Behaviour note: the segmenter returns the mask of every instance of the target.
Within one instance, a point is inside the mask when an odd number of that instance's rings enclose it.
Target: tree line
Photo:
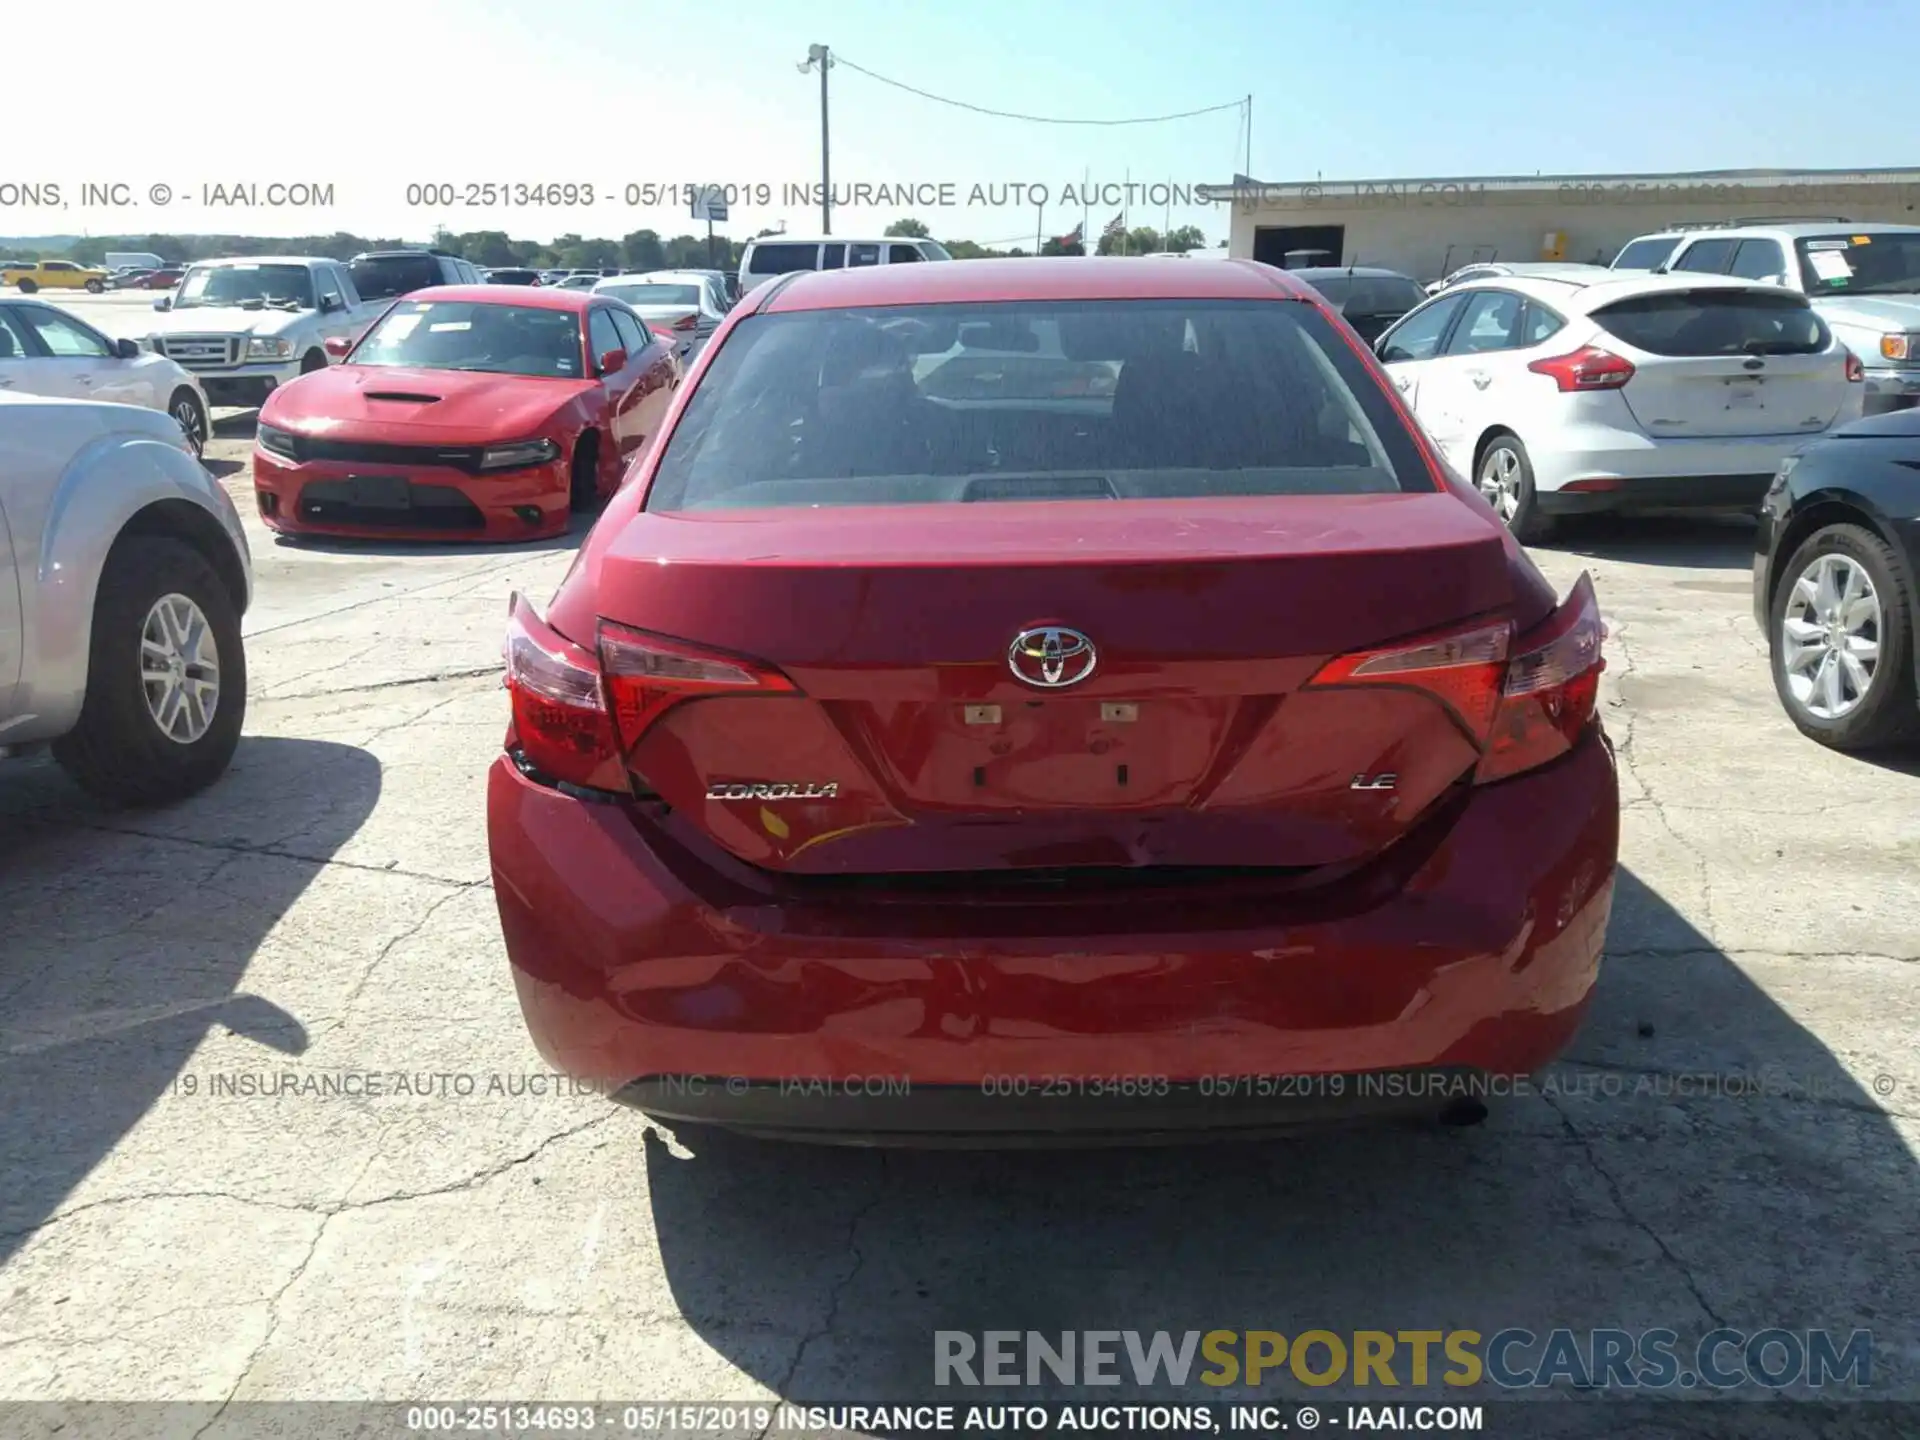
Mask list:
[[[631,272],[685,268],[737,269],[746,240],[714,236],[686,234],[668,237],[650,229],[637,230],[617,239],[566,234],[546,243],[514,239],[505,232],[490,230],[457,233],[442,229],[434,231],[430,244],[486,268],[595,269],[617,266]],[[0,259],[29,261],[54,257],[98,265],[109,252],[145,252],[175,264],[237,255],[280,254],[316,255],[341,260],[372,250],[413,248],[419,242],[337,232],[290,238],[226,235],[153,234],[79,237],[63,248],[43,251],[0,247]],[[1204,248],[1207,241],[1199,227],[1185,225],[1161,234],[1150,226],[1112,232],[1096,237],[1094,254],[1138,254]],[[1042,240],[1037,252],[1018,246],[987,247],[965,239],[941,242],[956,259],[1041,255],[1079,255],[1087,253],[1085,241],[1071,235]],[[926,238],[931,234],[924,222],[909,217],[895,221],[883,231],[888,236]],[[762,229],[754,238],[777,237],[780,232]]]

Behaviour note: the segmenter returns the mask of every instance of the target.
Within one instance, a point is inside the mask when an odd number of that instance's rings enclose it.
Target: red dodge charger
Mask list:
[[[1619,807],[1614,761],[1595,709],[1604,629],[1587,579],[1560,600],[1473,489],[1445,468],[1355,334],[1301,283],[1251,262],[1032,259],[787,275],[737,306],[545,612],[516,596],[505,642],[511,725],[489,784],[494,887],[518,995],[536,1046],[555,1065],[657,1115],[786,1136],[878,1142],[1223,1132],[1375,1110],[1477,1119],[1492,1081],[1534,1073],[1570,1043],[1594,987],[1615,880]]]
[[[253,465],[258,508],[265,525],[281,533],[384,537],[413,533],[456,538],[517,539],[557,535],[568,529],[570,512],[589,509],[617,489],[625,465],[658,429],[677,386],[680,369],[672,348],[625,307],[581,292],[455,286],[415,291],[396,302],[355,344],[329,342],[341,361],[275,390],[260,411]]]

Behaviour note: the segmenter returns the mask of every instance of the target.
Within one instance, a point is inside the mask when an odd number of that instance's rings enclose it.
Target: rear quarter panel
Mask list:
[[[212,516],[237,547],[244,571],[250,572],[241,522],[230,500],[201,466],[160,428],[165,416],[120,406],[37,406],[0,429],[0,498],[11,533],[21,621],[22,649],[19,682],[10,711],[0,714],[0,741],[15,743],[52,738],[72,728],[85,693],[94,603],[101,573],[112,544],[138,513],[164,501],[187,501]]]

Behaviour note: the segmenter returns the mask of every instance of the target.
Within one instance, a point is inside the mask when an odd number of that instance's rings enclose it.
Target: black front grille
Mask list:
[[[459,490],[453,487],[415,484],[407,486],[407,505],[366,505],[356,493],[353,481],[315,481],[302,487],[297,504],[298,517],[311,523],[412,530],[463,531],[484,529],[485,519],[480,509]]]
[[[315,461],[413,468],[427,466],[447,467],[471,474],[479,474],[483,447],[443,447],[371,444],[347,441],[327,441],[299,435],[289,435],[266,447],[270,452],[302,463]]]

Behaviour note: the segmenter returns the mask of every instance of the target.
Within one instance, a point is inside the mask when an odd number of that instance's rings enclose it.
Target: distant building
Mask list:
[[[1555,175],[1266,183],[1237,175],[1230,184],[1208,185],[1206,198],[1231,208],[1229,252],[1286,268],[1288,254],[1315,254],[1294,264],[1364,264],[1390,268],[1427,281],[1475,260],[1559,260],[1607,264],[1627,239],[1674,226],[1733,219],[1822,218],[1920,224],[1920,169],[1750,170],[1636,175]]]

